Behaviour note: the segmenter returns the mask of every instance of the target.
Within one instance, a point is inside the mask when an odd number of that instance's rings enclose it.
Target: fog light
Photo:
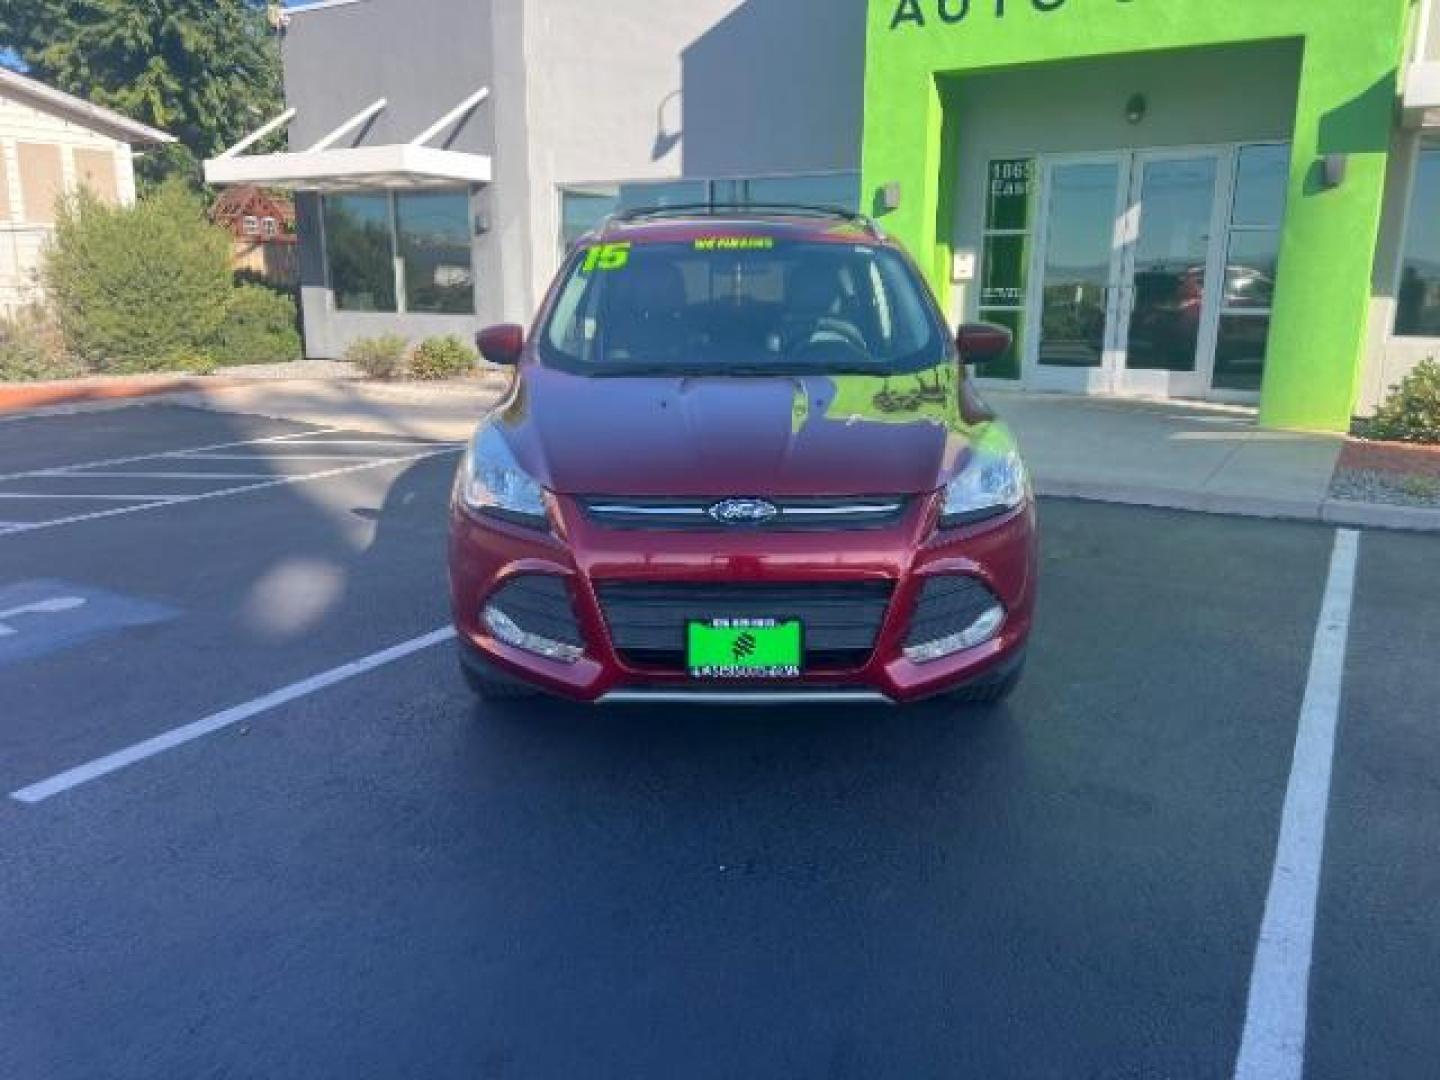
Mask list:
[[[1004,620],[1004,610],[998,603],[986,609],[964,630],[935,640],[903,648],[903,656],[914,664],[932,662],[984,643],[995,636]]]
[[[482,622],[492,635],[501,642],[542,657],[566,663],[576,663],[583,655],[583,649],[579,646],[557,641],[526,631],[501,609],[492,604],[485,607],[482,613]]]

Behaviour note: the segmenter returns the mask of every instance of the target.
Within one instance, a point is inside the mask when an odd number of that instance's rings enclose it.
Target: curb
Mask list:
[[[224,388],[235,384],[229,380],[186,376],[172,378],[137,380],[108,380],[0,385],[0,416],[59,406],[107,402],[117,402],[159,395]]]
[[[1193,512],[1415,532],[1440,532],[1440,509],[1435,509],[1357,502],[1327,498],[1321,501],[1255,496],[1243,496],[1071,479],[1048,480],[1037,477],[1034,482],[1037,494],[1045,497]]]

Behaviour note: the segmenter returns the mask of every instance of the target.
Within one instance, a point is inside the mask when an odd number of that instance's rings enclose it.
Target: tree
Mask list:
[[[266,4],[258,0],[27,0],[0,4],[0,50],[11,49],[37,79],[176,135],[181,146],[141,158],[141,179],[152,183],[165,175],[183,171],[192,183],[199,181],[198,161],[219,152],[283,108],[278,44],[269,29]]]

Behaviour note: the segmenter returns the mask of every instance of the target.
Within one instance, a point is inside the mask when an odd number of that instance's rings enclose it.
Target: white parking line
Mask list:
[[[329,427],[276,436],[216,444],[198,447],[113,458],[0,475],[0,482],[21,478],[45,476],[79,470],[126,464],[197,452],[219,450],[242,446],[282,443],[296,439],[309,438],[328,433],[339,432],[344,429]]]
[[[1244,1029],[1234,1074],[1235,1080],[1301,1080],[1304,1065],[1310,970],[1334,755],[1359,546],[1359,533],[1343,529],[1337,533],[1303,701],[1272,876],[1252,970]]]
[[[149,501],[140,505],[128,505],[106,510],[30,523],[17,524],[0,530],[0,537],[18,536],[41,530],[140,512],[249,493],[281,486],[303,484],[357,472],[413,462],[460,451],[460,446],[448,446],[431,452],[381,460],[365,460],[355,465],[336,468],[313,473],[277,477],[265,481],[188,495],[170,496],[145,496]]]
[[[242,721],[247,720],[289,703],[452,639],[454,635],[453,627],[445,626],[426,634],[302,680],[247,702],[210,715],[68,770],[11,793],[12,798],[23,803],[34,804]]]
[[[271,479],[276,475],[272,472],[267,473],[213,472],[157,472],[135,471],[88,471],[72,473],[57,473],[45,478],[49,480],[96,478],[111,479],[203,480],[254,480]]]
[[[74,493],[48,493],[0,492],[0,499],[23,500],[77,500],[133,502],[148,501],[173,501],[183,496],[152,495],[104,494]]]
[[[376,460],[376,455],[307,453],[299,454],[279,453],[273,454],[212,453],[191,453],[172,455],[176,460],[191,461],[325,461],[344,460],[349,461]],[[396,460],[396,457],[387,457],[382,460]]]

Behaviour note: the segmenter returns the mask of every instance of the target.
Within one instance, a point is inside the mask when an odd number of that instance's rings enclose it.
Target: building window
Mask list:
[[[1024,315],[1034,213],[1036,164],[1034,159],[994,159],[988,164],[979,307],[979,318],[1007,327],[1013,334],[1012,348],[1004,355],[976,366],[975,373],[981,377],[1011,380],[1020,379],[1020,358],[1023,347]]]
[[[242,230],[245,236],[254,236],[259,234],[259,223],[257,218],[252,215],[244,215],[242,222]]]
[[[272,217],[265,217],[262,222],[262,234],[265,238],[270,239],[275,238],[278,234],[278,227],[276,219]]]
[[[396,312],[397,300],[390,196],[382,194],[358,194],[324,197],[324,225],[330,286],[338,310],[378,312]]]
[[[1440,338],[1440,146],[1429,146],[1420,151],[1407,220],[1403,262],[1397,294],[1396,336]]]
[[[77,148],[74,152],[74,163],[78,183],[89,190],[100,201],[112,205],[119,203],[115,158],[114,152],[108,150]]]
[[[324,198],[324,224],[330,285],[337,309],[355,311],[471,314],[475,311],[469,196],[466,190],[330,196]]]
[[[1258,392],[1262,385],[1289,180],[1290,147],[1286,144],[1245,146],[1239,150],[1226,260],[1213,381],[1216,389]]]
[[[861,198],[859,173],[848,172],[712,179],[641,181],[625,183],[565,185],[561,190],[561,251],[567,249],[614,212],[639,209],[689,206],[782,204],[827,207],[853,212],[858,211]]]
[[[405,310],[413,312],[471,314],[475,309],[469,198],[465,191],[400,193],[396,197],[397,233],[404,272]]]
[[[31,224],[54,225],[57,205],[64,192],[61,150],[57,145],[20,142],[16,144],[24,220]]]

